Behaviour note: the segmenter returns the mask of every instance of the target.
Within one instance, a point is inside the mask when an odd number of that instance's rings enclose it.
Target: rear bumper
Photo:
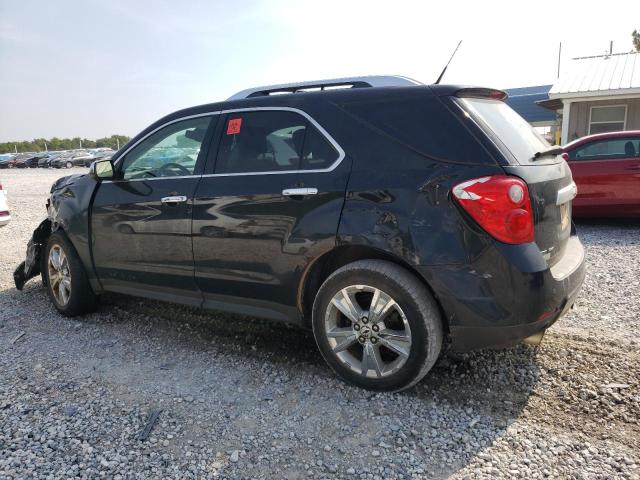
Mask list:
[[[554,323],[573,306],[585,276],[585,265],[584,248],[575,234],[570,239],[562,257],[552,268],[548,268],[535,244],[523,245],[513,245],[497,244],[488,250],[470,266],[421,267],[421,272],[432,287],[447,317],[452,349],[462,351],[490,347],[502,347],[516,344],[528,337],[543,331]]]

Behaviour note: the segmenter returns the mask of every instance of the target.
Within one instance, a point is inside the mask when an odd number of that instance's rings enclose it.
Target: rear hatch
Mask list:
[[[558,148],[555,149],[522,118],[503,101],[507,94],[495,90],[470,89],[459,91],[456,96],[456,102],[487,136],[500,153],[502,166],[507,174],[518,176],[528,184],[533,211],[535,230],[535,241],[550,267],[561,258],[571,233],[571,201],[575,194],[575,188],[569,167]]]

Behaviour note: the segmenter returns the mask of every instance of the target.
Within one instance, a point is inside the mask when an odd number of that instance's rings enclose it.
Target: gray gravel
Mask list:
[[[11,272],[22,257],[30,233],[43,217],[48,188],[55,178],[71,172],[56,170],[0,171],[0,180],[8,192],[13,221],[0,231],[0,478],[350,478],[375,479],[414,478],[560,478],[593,479],[640,478],[640,409],[639,296],[640,222],[578,225],[588,251],[589,273],[576,309],[547,333],[541,348],[525,347],[444,357],[422,383],[401,394],[373,394],[340,382],[323,363],[310,333],[276,324],[114,295],[105,296],[97,313],[73,320],[60,317],[49,303],[38,279],[30,282],[21,294],[13,288]],[[162,410],[146,441],[139,438],[150,412]]]

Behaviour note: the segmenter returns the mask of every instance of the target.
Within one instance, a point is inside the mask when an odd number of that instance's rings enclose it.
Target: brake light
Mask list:
[[[480,98],[498,100],[503,101],[507,99],[508,95],[506,92],[499,90],[487,88],[464,88],[456,91],[455,95],[460,98]]]
[[[453,196],[459,205],[490,235],[501,242],[512,244],[528,243],[534,241],[534,230],[532,209],[527,184],[517,177],[499,175],[479,178],[463,182],[455,186],[452,191]]]

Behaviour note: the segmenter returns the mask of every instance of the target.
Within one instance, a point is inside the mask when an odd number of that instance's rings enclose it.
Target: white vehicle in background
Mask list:
[[[6,192],[3,188],[0,182],[0,228],[10,222],[11,217],[9,211],[7,199]]]

